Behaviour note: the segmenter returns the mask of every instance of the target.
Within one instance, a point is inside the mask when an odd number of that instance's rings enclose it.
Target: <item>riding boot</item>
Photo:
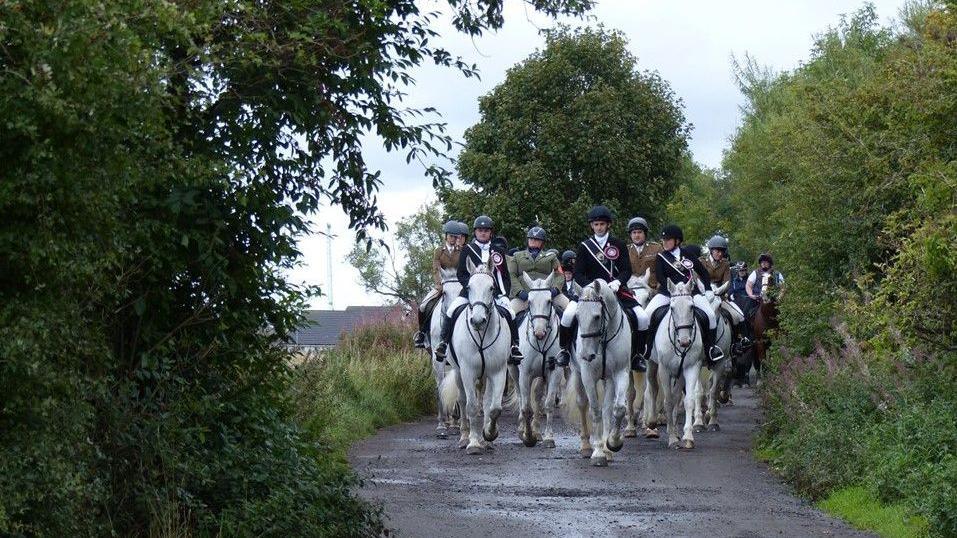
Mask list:
[[[560,351],[556,360],[556,365],[560,367],[565,367],[569,365],[570,355],[570,348],[572,343],[573,331],[573,327],[566,327],[562,325],[559,325],[559,341]]]
[[[708,351],[708,355],[711,362],[718,362],[724,358],[723,352],[715,343],[717,339],[717,328],[705,330],[703,334],[704,338],[704,346]]]
[[[521,363],[523,357],[519,348],[519,335],[516,323],[513,316],[508,315],[506,318],[507,319],[511,336],[511,345],[510,356],[508,360],[508,364],[513,365],[517,365]]]
[[[426,333],[425,335],[426,313],[422,309],[418,309],[417,313],[418,319],[418,330],[413,337],[413,343],[415,348],[424,349],[425,345]]]
[[[451,339],[452,329],[453,325],[446,311],[442,313],[441,330],[441,340],[434,349],[435,355],[435,359],[440,362],[445,360],[446,356],[447,346]]]
[[[637,330],[634,335],[635,343],[632,350],[632,370],[641,372],[645,372],[647,368],[646,360],[648,349],[647,351],[648,330]]]

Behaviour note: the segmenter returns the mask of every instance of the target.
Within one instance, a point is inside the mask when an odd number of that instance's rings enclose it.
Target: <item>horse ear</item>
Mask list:
[[[601,289],[599,278],[599,280],[595,280],[593,283],[593,288],[596,292],[600,292],[600,288]]]
[[[717,290],[714,290],[715,295],[722,295],[727,289],[731,281],[727,281],[716,289]]]
[[[673,282],[669,279],[667,279],[667,288],[669,292],[669,294],[674,294],[676,288]]]
[[[473,274],[475,271],[476,267],[474,263],[472,262],[471,258],[467,258],[467,269],[469,273],[469,274]]]
[[[534,287],[532,279],[530,277],[527,272],[523,271],[521,275],[521,279],[527,288],[532,288]]]

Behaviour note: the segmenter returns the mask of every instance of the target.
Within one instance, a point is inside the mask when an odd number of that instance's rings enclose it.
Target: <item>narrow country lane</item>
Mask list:
[[[456,439],[441,440],[434,437],[432,420],[391,427],[356,445],[350,453],[350,460],[365,481],[362,496],[383,503],[389,526],[401,536],[431,537],[540,536],[640,536],[653,534],[668,536],[866,536],[841,522],[829,517],[795,496],[750,454],[750,445],[761,415],[752,391],[736,389],[734,406],[721,408],[722,431],[696,434],[697,447],[691,451],[668,450],[665,440],[629,439],[607,468],[595,468],[577,454],[578,436],[571,428],[561,428],[556,449],[526,448],[518,440],[514,415],[506,415],[495,449],[483,456],[470,457],[456,447]]]

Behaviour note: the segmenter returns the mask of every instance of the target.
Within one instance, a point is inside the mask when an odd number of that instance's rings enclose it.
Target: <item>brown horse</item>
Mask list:
[[[770,345],[770,340],[766,333],[770,330],[778,328],[778,313],[777,302],[771,288],[776,287],[776,283],[771,274],[763,274],[762,279],[762,290],[758,307],[753,319],[752,324],[754,337],[753,358],[757,379],[760,379],[762,362],[764,361]]]

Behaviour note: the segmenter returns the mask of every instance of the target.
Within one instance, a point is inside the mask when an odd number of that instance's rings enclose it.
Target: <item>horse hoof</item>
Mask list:
[[[687,440],[683,441],[681,448],[686,449],[693,449],[694,447],[694,441],[689,439],[690,440]]]
[[[718,401],[722,404],[727,404],[730,400],[730,393],[726,391],[721,391],[718,395]]]
[[[537,441],[542,441],[543,439],[542,434],[537,432],[534,435],[534,439]]]
[[[645,429],[644,436],[645,438],[650,439],[657,439],[661,436],[660,435],[657,429],[652,429],[648,428],[650,429]]]
[[[580,451],[582,458],[590,458],[592,454],[593,450],[589,447],[590,448],[581,448]]]
[[[693,428],[693,432],[696,433],[701,433],[705,431],[705,427],[702,425],[694,425]]]
[[[466,450],[466,454],[469,455],[481,455],[485,453],[485,449],[480,446],[469,446]]]
[[[466,437],[465,439],[460,439],[458,446],[459,450],[467,447],[469,443],[469,441]]]
[[[460,435],[460,429],[457,427],[449,427],[447,431],[449,436],[450,435]]]
[[[606,440],[605,446],[608,451],[613,452],[617,452],[621,450],[623,446],[623,440],[619,440],[618,444],[613,443],[611,439]]]
[[[671,449],[677,449],[679,446],[679,441],[676,439],[670,439],[668,443],[668,448]]]
[[[626,438],[636,438],[637,436],[637,432],[635,428],[634,428],[628,427],[630,428],[626,428],[623,432],[623,436]]]
[[[556,442],[552,439],[544,439],[542,443],[543,448],[555,448],[556,446]]]
[[[439,439],[446,439],[448,438],[448,434],[446,430],[441,430],[443,431],[436,431],[436,437]]]
[[[525,446],[528,447],[534,447],[537,443],[537,439],[533,436],[524,436],[522,440]]]
[[[604,467],[608,465],[608,462],[606,456],[602,455],[591,458],[593,466],[600,467]]]
[[[497,429],[494,429],[490,431],[483,431],[483,437],[485,441],[492,442],[496,440],[499,434]]]
[[[716,432],[720,431],[720,425],[717,423],[716,423],[709,425],[709,426],[708,430],[712,432]]]

